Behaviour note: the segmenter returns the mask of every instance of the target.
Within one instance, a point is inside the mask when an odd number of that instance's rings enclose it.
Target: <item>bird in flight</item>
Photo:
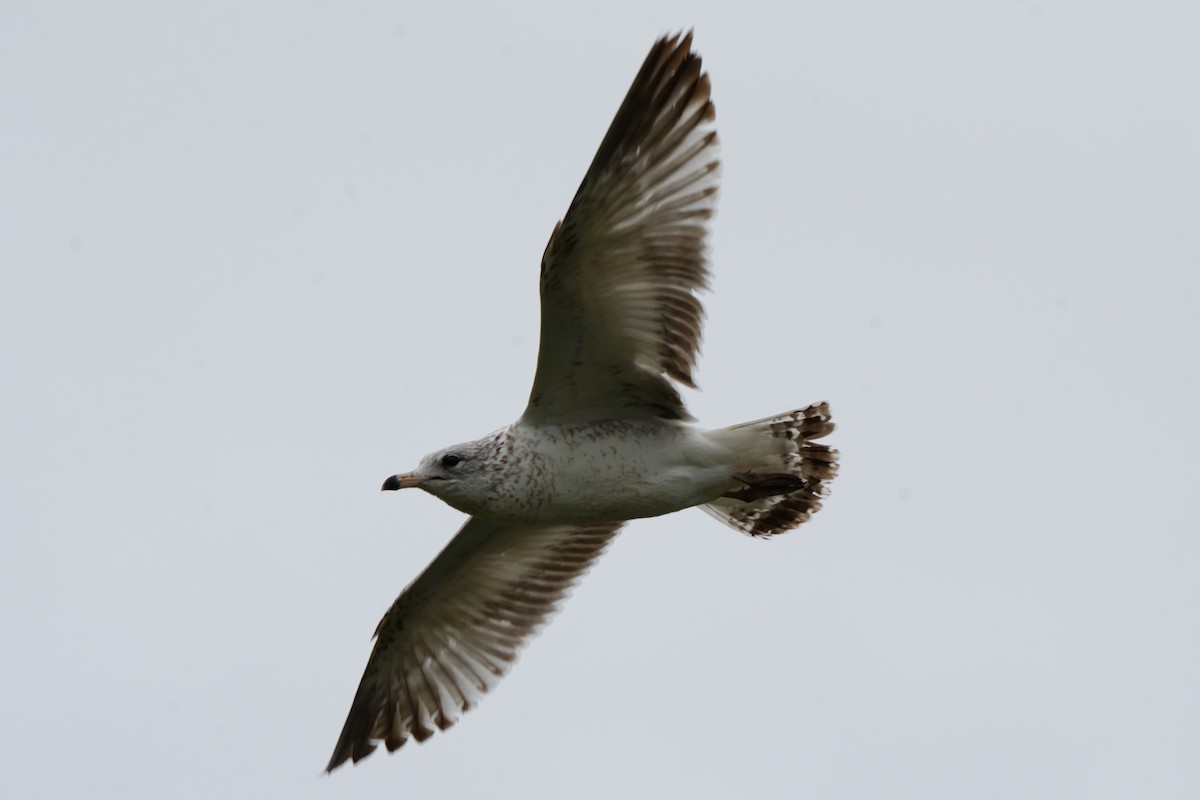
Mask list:
[[[677,387],[693,387],[704,311],[697,295],[708,283],[707,235],[718,192],[719,159],[710,81],[687,33],[657,40],[637,74],[562,221],[555,226],[542,258],[540,351],[528,405],[516,423],[481,438],[424,456],[415,470],[387,478],[382,489],[420,488],[471,516],[442,552],[398,597],[375,630],[375,644],[326,771],[370,755],[381,741],[391,751],[450,727],[505,675],[526,641],[545,624],[580,577],[597,560],[627,520],[657,516],[696,506],[746,535],[766,537],[792,529],[818,510],[837,469],[837,452],[816,441],[835,429],[825,402],[752,422],[707,431],[693,424]]]

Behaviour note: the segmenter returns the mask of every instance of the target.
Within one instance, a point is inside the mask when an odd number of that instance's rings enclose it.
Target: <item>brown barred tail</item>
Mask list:
[[[723,497],[702,507],[706,512],[738,530],[751,536],[765,537],[782,533],[804,522],[821,507],[821,499],[828,494],[828,485],[838,471],[838,452],[817,441],[835,430],[827,403],[819,403],[796,411],[711,432],[713,439],[732,448],[735,456],[731,488]]]

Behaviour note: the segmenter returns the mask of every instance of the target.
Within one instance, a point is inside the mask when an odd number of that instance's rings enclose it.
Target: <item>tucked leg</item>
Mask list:
[[[751,502],[767,497],[787,494],[805,487],[807,482],[800,476],[784,472],[772,473],[761,473],[739,472],[732,476],[745,485],[742,489],[725,493],[723,497],[729,498],[745,502]]]

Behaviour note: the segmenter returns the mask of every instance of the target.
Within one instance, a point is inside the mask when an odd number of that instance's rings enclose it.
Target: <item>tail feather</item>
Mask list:
[[[837,474],[839,453],[828,446],[814,441],[826,436],[835,429],[827,403],[818,403],[796,411],[711,432],[713,439],[731,448],[735,452],[734,475],[742,491],[734,491],[702,507],[706,512],[741,532],[757,537],[773,536],[796,527],[821,508],[821,499],[828,495],[828,484]],[[781,475],[797,478],[797,488],[781,493],[756,496],[754,477],[761,476],[768,485],[791,485],[779,482]]]

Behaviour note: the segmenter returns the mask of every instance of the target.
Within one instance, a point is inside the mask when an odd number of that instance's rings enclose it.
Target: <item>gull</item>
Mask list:
[[[555,226],[540,265],[540,350],[528,405],[516,423],[479,439],[424,456],[415,470],[387,478],[382,489],[420,488],[471,516],[442,552],[399,596],[377,625],[374,646],[327,770],[367,757],[381,741],[390,751],[450,727],[505,675],[523,646],[549,619],[580,577],[601,555],[627,520],[657,516],[696,506],[749,536],[766,537],[792,529],[818,510],[837,469],[837,452],[816,441],[834,430],[827,403],[721,429],[701,429],[686,409],[678,387],[693,387],[704,310],[696,294],[708,285],[707,225],[714,213],[720,172],[710,81],[687,33],[657,40],[632,84],[562,221]]]

